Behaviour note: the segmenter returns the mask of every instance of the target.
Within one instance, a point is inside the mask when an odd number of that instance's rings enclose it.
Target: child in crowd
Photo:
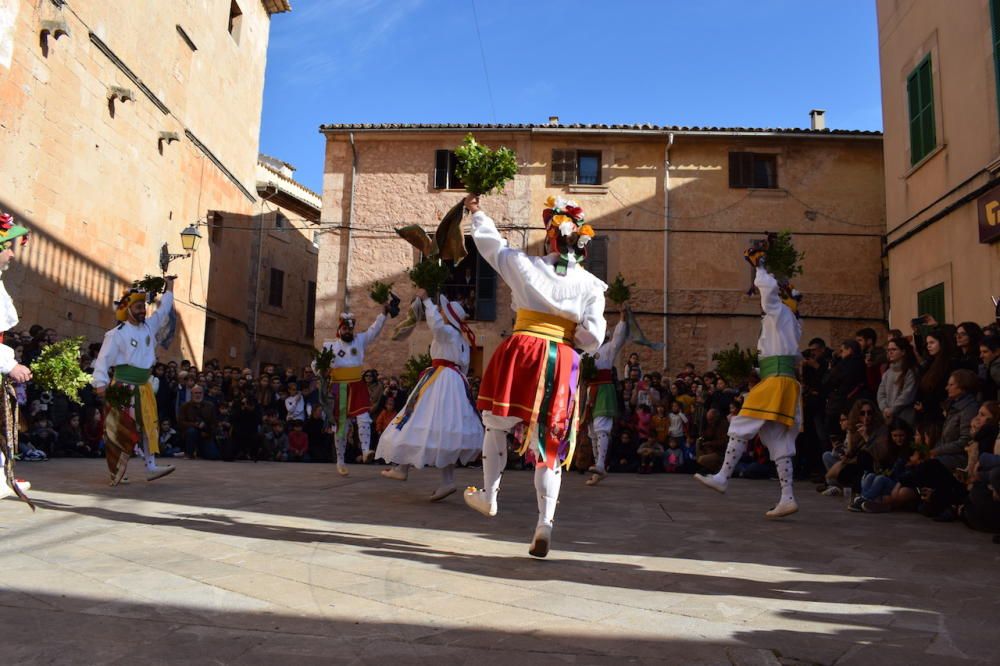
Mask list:
[[[92,408],[83,423],[82,429],[84,440],[88,447],[98,455],[102,454],[103,448],[104,425],[101,410],[97,408]]]
[[[271,425],[270,430],[265,437],[268,458],[278,461],[287,461],[288,457],[288,437],[284,431],[284,422],[279,419],[275,419]]]
[[[288,396],[285,398],[284,403],[286,414],[285,421],[305,421],[305,399],[298,390],[298,386],[296,382],[288,382],[287,389]]]
[[[54,456],[77,457],[91,457],[96,454],[86,445],[80,424],[80,415],[74,412],[60,430],[54,454]]]
[[[676,441],[677,447],[682,449],[686,446],[688,419],[686,415],[682,412],[680,402],[674,401],[671,405],[671,410],[669,416],[669,436],[672,445]]]
[[[685,454],[683,449],[680,445],[680,440],[670,437],[668,443],[668,447],[664,453],[664,471],[671,473],[677,473],[683,471],[685,466]]]
[[[309,447],[309,439],[303,428],[303,422],[299,420],[291,421],[292,430],[288,435],[288,453],[287,460],[293,462],[309,462],[309,457],[308,451]]]
[[[668,441],[670,428],[670,418],[667,413],[667,409],[665,405],[661,403],[656,405],[655,409],[655,413],[652,417],[651,423],[655,438],[658,442],[665,445]]]
[[[45,454],[42,459],[46,458],[53,453],[56,447],[58,439],[58,434],[52,427],[50,422],[47,417],[47,411],[42,410],[37,412],[32,426],[28,432],[28,437],[33,448]],[[22,450],[23,457],[26,459],[38,459],[37,456],[31,458],[28,453]]]
[[[181,445],[179,433],[172,427],[172,423],[170,419],[162,419],[160,423],[159,434],[160,457],[171,457],[182,456],[184,451]]]
[[[375,423],[375,429],[377,434],[381,435],[386,429],[397,414],[397,396],[391,395],[386,397],[383,408],[379,413]]]
[[[610,472],[635,472],[638,468],[638,455],[637,444],[631,431],[627,429],[622,429],[610,445],[607,458]]]

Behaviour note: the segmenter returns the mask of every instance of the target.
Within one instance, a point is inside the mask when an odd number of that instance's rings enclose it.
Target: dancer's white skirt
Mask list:
[[[435,375],[429,379],[423,392],[416,390],[409,400],[416,401],[409,419],[405,418],[407,407],[401,410],[380,437],[375,457],[397,464],[406,464],[418,467],[443,467],[459,462],[466,464],[476,459],[481,454],[484,431],[482,424],[467,396],[466,385],[460,374],[451,368],[435,368]]]

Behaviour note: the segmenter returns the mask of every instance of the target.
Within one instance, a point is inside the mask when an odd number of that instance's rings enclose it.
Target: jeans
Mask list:
[[[826,451],[822,453],[822,459],[824,467],[828,471],[834,464],[840,460],[840,455],[832,451]]]
[[[861,497],[865,500],[873,501],[890,494],[897,482],[890,477],[869,472],[864,475],[861,482]]]

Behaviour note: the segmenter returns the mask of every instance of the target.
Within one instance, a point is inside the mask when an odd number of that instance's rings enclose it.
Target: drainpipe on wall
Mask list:
[[[664,342],[662,367],[667,369],[669,344],[668,335],[668,273],[669,243],[668,239],[669,229],[669,182],[670,150],[674,142],[674,133],[670,132],[668,136],[665,152],[664,169],[663,243],[663,338]]]
[[[349,137],[352,153],[352,162],[349,209],[346,234],[347,238],[347,255],[345,263],[344,294],[344,304],[342,312],[350,312],[350,303],[349,280],[351,261],[351,248],[354,204],[355,194],[355,184],[357,172],[358,156],[353,132],[349,132]]]

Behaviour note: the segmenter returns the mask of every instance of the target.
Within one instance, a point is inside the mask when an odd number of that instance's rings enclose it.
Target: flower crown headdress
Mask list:
[[[546,228],[547,250],[561,254],[556,266],[557,274],[564,275],[570,263],[577,263],[587,256],[587,246],[595,234],[593,228],[585,222],[585,213],[575,201],[566,200],[561,197],[550,197],[546,200],[542,215]],[[563,238],[568,239],[566,252],[560,250],[559,241]],[[572,241],[575,234],[575,242]]]
[[[3,247],[17,238],[21,238],[20,244],[23,245],[27,244],[29,232],[27,228],[15,223],[13,216],[7,213],[4,213],[0,215],[0,247]]]

